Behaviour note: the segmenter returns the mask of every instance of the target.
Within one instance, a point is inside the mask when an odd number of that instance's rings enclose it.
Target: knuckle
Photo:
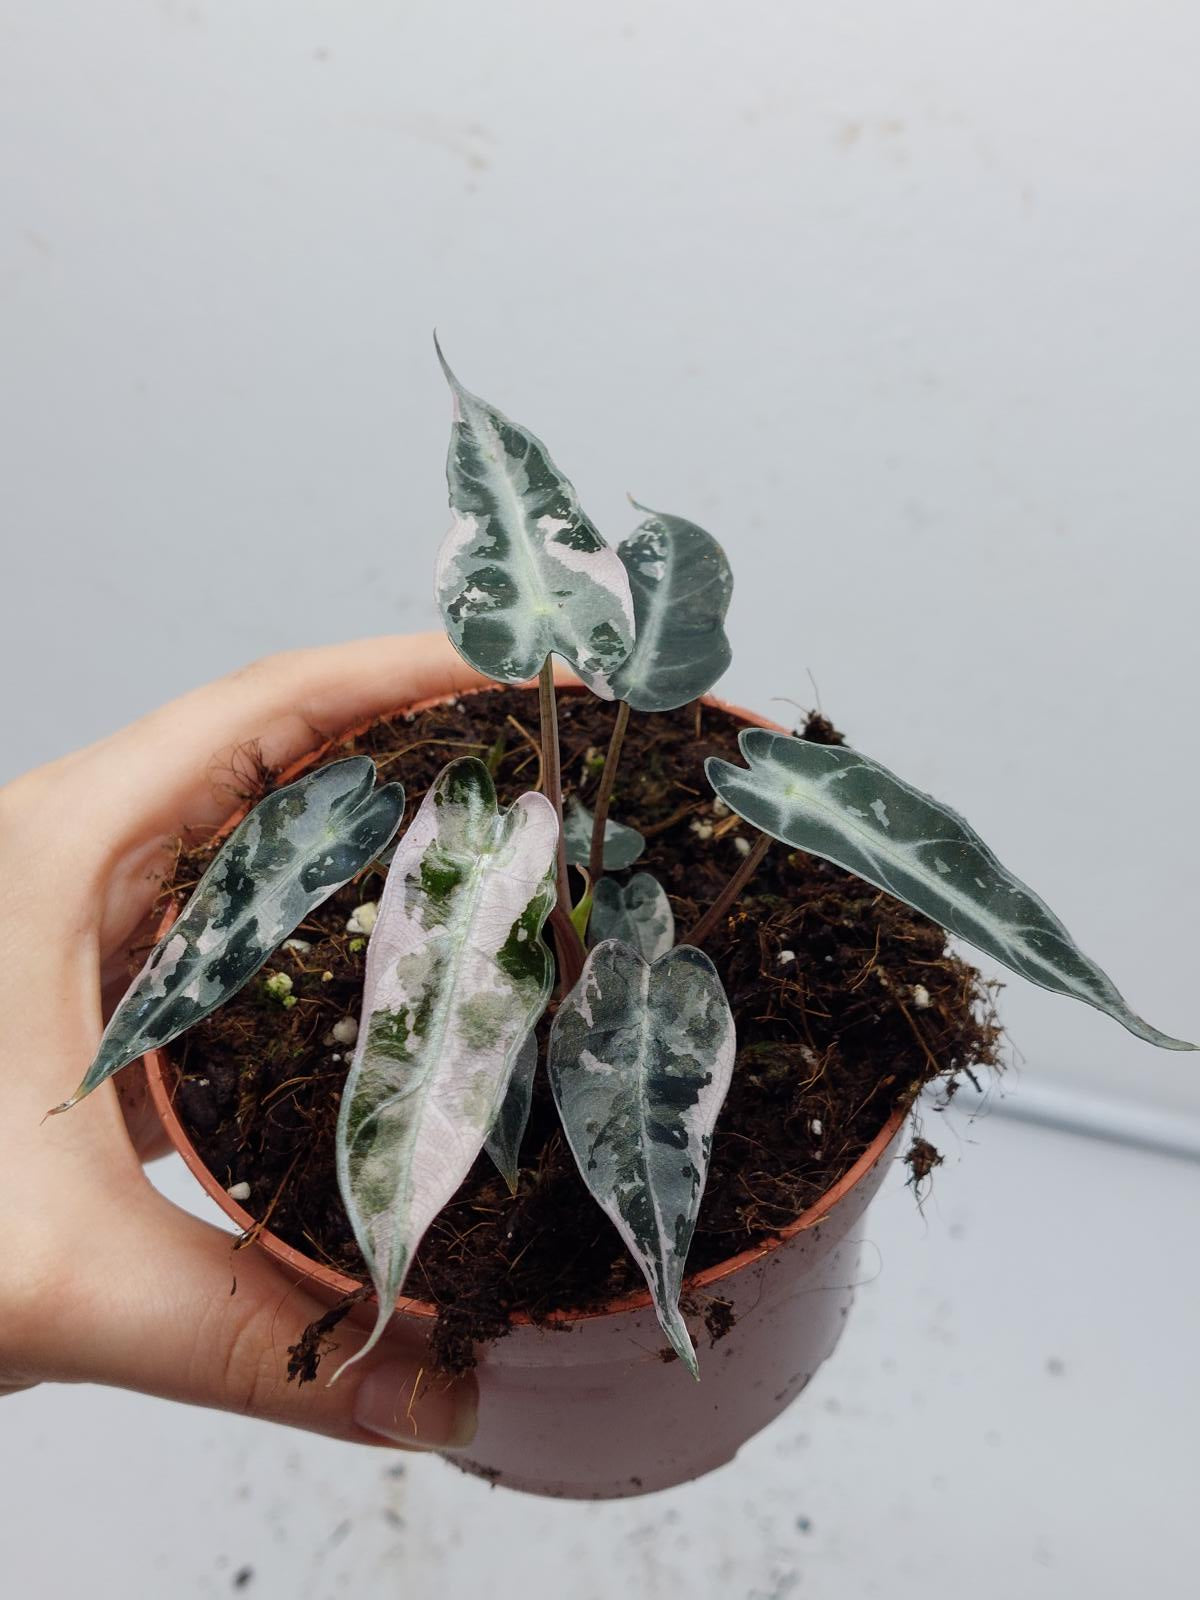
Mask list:
[[[281,1363],[275,1333],[276,1307],[258,1302],[245,1304],[239,1311],[235,1297],[221,1310],[221,1326],[215,1329],[202,1322],[197,1331],[196,1359],[210,1373],[219,1403],[228,1409],[244,1415],[262,1415],[271,1411],[280,1379]]]
[[[71,780],[76,766],[70,757],[25,773],[0,787],[0,856],[9,871],[25,870],[47,857],[47,842],[54,839],[70,811]]]
[[[44,795],[44,784],[40,770],[22,776],[0,787],[0,846],[13,844],[23,835],[31,818],[37,815]]]
[[[54,1373],[48,1369],[47,1331],[72,1315],[70,1277],[63,1272],[55,1251],[40,1246],[36,1237],[24,1236],[15,1252],[4,1256],[4,1282],[0,1290],[0,1393],[31,1386]]]
[[[284,677],[298,666],[303,653],[297,649],[266,654],[255,658],[230,674],[230,682],[245,687],[256,687],[266,682]]]

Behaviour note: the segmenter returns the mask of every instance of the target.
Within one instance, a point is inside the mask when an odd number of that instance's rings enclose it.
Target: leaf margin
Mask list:
[[[705,774],[718,797],[744,820],[789,846],[828,860],[902,902],[1039,987],[1078,1000],[1112,1017],[1134,1035],[1160,1048],[1194,1052],[1199,1046],[1163,1033],[1133,1011],[1107,974],[1083,952],[1062,922],[1038,893],[1003,865],[994,851],[958,812],[903,779],[882,764],[850,746],[819,743],[761,727],[749,727],[739,733],[739,749],[748,766],[742,768],[715,755],[705,759]],[[738,804],[738,791],[755,792],[749,780],[763,781],[760,770],[768,763],[777,764],[774,751],[794,748],[803,752],[805,761],[830,763],[830,771],[854,771],[844,763],[854,763],[920,806],[932,809],[963,834],[961,840],[920,839],[917,844],[945,843],[956,848],[964,844],[976,852],[1009,892],[1026,896],[1032,908],[1044,915],[1046,930],[1073,952],[1098,983],[1103,999],[1082,989],[1046,981],[1005,955],[1001,939],[990,945],[897,887],[880,869],[873,872],[833,851],[778,831],[786,825],[779,798],[767,798],[763,803],[775,811],[774,827]],[[860,833],[875,842],[881,835],[856,823],[846,824],[843,809],[814,804],[839,818],[845,833]],[[927,879],[949,896],[950,868],[945,881]],[[799,787],[784,798],[799,799]],[[1039,961],[1036,950],[1030,956],[1030,966]]]

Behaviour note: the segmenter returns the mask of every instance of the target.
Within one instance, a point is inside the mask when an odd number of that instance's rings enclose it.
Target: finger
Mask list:
[[[423,1449],[459,1449],[475,1434],[477,1387],[472,1376],[452,1380],[432,1374],[418,1342],[395,1336],[331,1387],[328,1380],[337,1365],[324,1359],[315,1381],[302,1385],[287,1378],[288,1349],[327,1308],[288,1280],[254,1247],[234,1253],[230,1236],[186,1214],[147,1189],[147,1199],[72,1279],[68,1301],[38,1341],[36,1377],[49,1380],[98,1382],[192,1404],[236,1412],[349,1441]],[[335,1333],[340,1361],[365,1342],[365,1335],[342,1322]]]
[[[127,1133],[139,1160],[144,1164],[157,1160],[171,1153],[173,1145],[159,1115],[149,1091],[143,1062],[139,1060],[131,1064],[117,1075],[114,1082]]]
[[[121,962],[104,973],[106,980],[131,976],[126,953],[139,938],[148,951],[157,936],[158,915],[147,916],[178,844],[181,828],[207,830],[227,818],[238,803],[230,778],[238,751],[251,742],[268,768],[278,771],[332,735],[399,707],[491,684],[463,661],[444,635],[430,633],[278,655],[188,695],[124,730],[89,753],[108,763],[102,776],[89,778],[89,793],[105,797],[115,768],[124,778],[125,801],[114,792],[108,802],[111,847],[97,866],[105,913],[100,932],[101,949]],[[556,662],[555,679],[561,686],[578,685],[579,678]],[[76,890],[90,888],[76,859],[73,873]],[[243,706],[251,679],[256,711]],[[402,764],[388,775],[404,779]]]
[[[440,633],[366,640],[275,655],[189,693],[59,764],[58,776],[68,780],[75,799],[82,788],[87,791],[89,832],[112,842],[114,854],[157,833],[177,833],[182,825],[212,826],[234,809],[227,781],[236,751],[253,741],[267,767],[277,769],[354,724],[419,701],[485,684]]]
[[[177,831],[181,814],[194,824],[222,822],[232,809],[228,785],[233,753],[252,742],[267,769],[280,770],[323,741],[365,720],[445,695],[496,685],[465,662],[444,633],[372,638],[341,645],[279,653],[185,695],[121,730],[94,750],[122,758],[124,800],[158,807],[170,828]],[[577,686],[578,676],[555,661],[555,683]]]
[[[143,1060],[136,1060],[123,1069],[113,1080],[127,1134],[139,1161],[145,1165],[170,1153],[173,1147],[150,1094]],[[129,985],[129,958],[119,963],[120,970],[106,977],[104,964],[101,973],[102,1014],[106,1023]]]
[[[482,685],[486,681],[464,662],[443,634],[369,639],[332,647],[288,652],[267,658],[170,703],[115,735],[109,749],[122,760],[126,804],[139,796],[143,823],[178,828],[181,817],[194,824],[219,823],[231,809],[229,793],[213,780],[229,770],[231,753],[253,740],[267,768],[279,769],[328,738],[359,722],[432,697]]]

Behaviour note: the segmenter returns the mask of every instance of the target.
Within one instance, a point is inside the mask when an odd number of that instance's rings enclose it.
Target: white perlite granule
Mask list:
[[[377,921],[378,909],[377,902],[365,902],[356,908],[346,922],[346,931],[352,934],[364,935],[369,937]]]

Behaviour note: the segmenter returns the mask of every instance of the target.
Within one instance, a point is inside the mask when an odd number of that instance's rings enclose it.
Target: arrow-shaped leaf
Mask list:
[[[729,665],[732,653],[723,626],[733,587],[732,573],[722,547],[704,530],[683,518],[650,512],[638,529],[617,548],[629,577],[635,617],[635,643],[628,658],[611,679],[616,697],[639,711],[666,711],[685,704],[710,690]]]
[[[485,1150],[514,1196],[518,1186],[520,1149],[528,1123],[538,1060],[538,1044],[536,1034],[532,1032],[520,1048],[502,1104],[485,1143]]]
[[[540,932],[553,906],[557,819],[547,798],[526,793],[505,811],[498,810],[492,779],[482,761],[468,757],[449,763],[431,787],[393,859],[368,949],[363,1010],[356,1049],[344,1091],[337,1130],[337,1169],[342,1198],[379,1295],[379,1319],[362,1355],[373,1346],[389,1320],[412,1258],[427,1227],[464,1179],[496,1120],[519,1052],[547,1004],[555,967]]]
[[[374,788],[376,773],[371,758],[360,756],[329,764],[265,796],[229,835],[171,928],[157,944],[108,1023],[95,1058],[74,1095],[56,1111],[68,1109],[115,1072],[153,1048],[165,1045],[235,995],[314,908],[371,862],[385,846],[402,820],[405,792],[398,782]]]
[[[903,901],[1036,984],[1076,998],[1106,1012],[1139,1037],[1166,1049],[1196,1049],[1155,1029],[1131,1011],[1109,977],[1081,952],[1062,923],[1035,893],[1008,871],[973,829],[953,811],[902,781],[887,769],[847,747],[818,744],[760,729],[745,729],[738,740],[749,771],[713,757],[706,762],[707,775],[719,797],[747,821],[783,842],[834,862]]]
[[[438,555],[437,598],[452,641],[471,666],[498,681],[517,684],[537,675],[552,651],[567,661],[599,697],[612,699],[611,675],[629,655],[633,633],[633,612],[626,569],[581,509],[576,493],[535,436],[462,387],[437,349],[454,398],[454,416],[447,470],[453,525]]]
[[[694,1376],[698,1374],[695,1352],[678,1303],[686,1261],[707,1174],[713,1126],[729,1085],[735,1053],[734,1023],[721,982],[709,958],[690,946],[680,946],[650,966],[633,949],[609,939],[591,951],[579,982],[559,1007],[551,1032],[548,1070],[565,1132],[587,1187],[617,1228],[645,1274],[664,1333]]]
[[[607,875],[596,885],[590,923],[593,942],[599,943],[607,939],[615,939],[631,946],[646,960],[653,962],[672,948],[675,938],[674,914],[665,891],[653,875],[641,871],[623,885]]]
[[[645,851],[645,839],[638,830],[606,817],[604,831],[603,864],[605,871],[620,871],[632,865]],[[564,835],[569,865],[584,866],[588,864],[594,821],[593,814],[575,798],[571,797],[567,803],[564,819]]]

